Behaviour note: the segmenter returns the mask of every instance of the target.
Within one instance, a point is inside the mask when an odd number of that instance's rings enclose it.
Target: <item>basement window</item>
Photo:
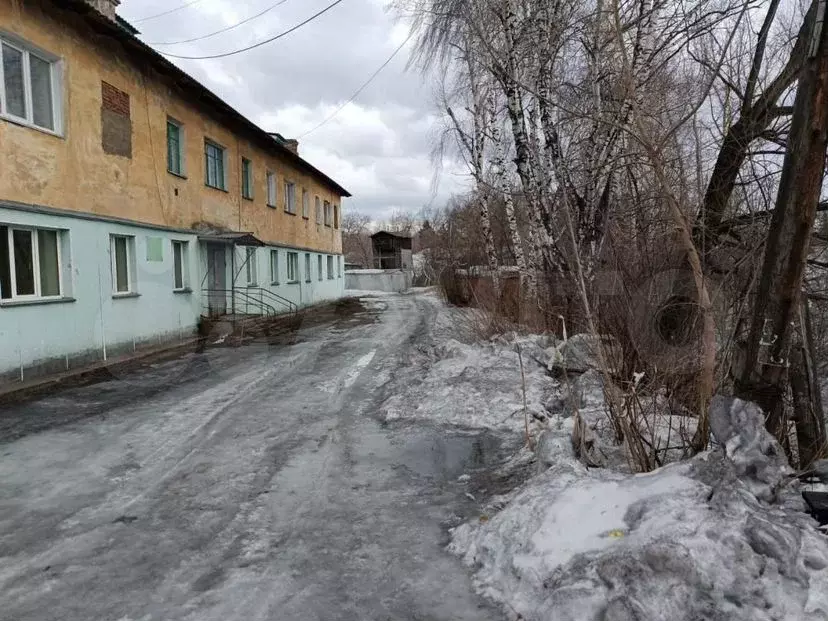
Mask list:
[[[9,120],[57,134],[61,133],[61,65],[58,59],[23,42],[4,36],[0,38],[0,116]]]
[[[53,230],[5,226],[0,226],[0,298],[4,300],[25,300],[59,298],[62,296],[60,231]]]

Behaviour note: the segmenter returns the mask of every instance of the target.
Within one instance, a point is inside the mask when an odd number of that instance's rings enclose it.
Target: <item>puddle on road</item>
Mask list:
[[[443,429],[420,429],[402,441],[402,450],[398,459],[400,464],[416,475],[446,481],[456,480],[461,475],[495,467],[501,463],[505,455],[503,439],[489,432],[469,433]]]

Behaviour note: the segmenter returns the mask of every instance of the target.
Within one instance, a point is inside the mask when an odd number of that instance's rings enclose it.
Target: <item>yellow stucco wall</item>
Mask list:
[[[315,223],[314,196],[340,206],[340,196],[312,177],[293,168],[279,154],[267,153],[197,109],[152,74],[144,75],[127,61],[116,41],[87,32],[80,21],[75,28],[57,20],[30,0],[0,0],[0,32],[10,33],[62,59],[63,71],[63,136],[56,136],[0,119],[0,199],[118,217],[171,227],[190,228],[201,222],[232,230],[251,231],[265,242],[285,244],[334,253],[341,252],[341,231]],[[132,126],[132,159],[104,153],[101,143],[101,85],[103,80],[129,94]],[[227,192],[205,186],[204,152],[205,137],[227,148]],[[166,122],[169,115],[184,125],[186,180],[167,172]],[[252,160],[254,168],[254,200],[241,198],[241,156]],[[284,211],[284,179],[296,182],[297,216]],[[278,207],[267,207],[266,170],[277,173]],[[310,192],[310,218],[302,218],[302,188]]]

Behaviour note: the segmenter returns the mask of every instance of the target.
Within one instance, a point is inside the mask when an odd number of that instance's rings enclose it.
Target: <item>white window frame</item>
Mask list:
[[[171,240],[171,252],[173,263],[173,291],[181,292],[189,290],[188,258],[189,250],[189,242],[182,240]],[[175,278],[175,272],[176,268],[175,263],[175,247],[180,246],[181,266],[181,287],[176,287]]]
[[[268,169],[267,174],[267,206],[273,208],[277,208],[278,198],[278,182],[276,173]]]
[[[284,182],[284,188],[285,212],[296,216],[296,183],[286,179]]]
[[[136,291],[133,275],[133,271],[135,263],[134,253],[135,243],[135,237],[130,235],[118,234],[111,234],[110,237],[111,272],[113,297],[121,297],[134,295]],[[115,245],[115,239],[126,239],[126,261],[127,289],[124,291],[118,291],[117,286],[117,271]]]
[[[323,223],[322,204],[320,197],[316,195],[315,200],[316,222],[317,225],[321,225]]]
[[[302,188],[302,217],[305,219],[309,219],[310,203],[310,194],[306,188]]]
[[[61,230],[7,224],[3,223],[7,228],[8,254],[11,290],[8,298],[2,298],[1,302],[59,299],[63,297],[64,287]],[[42,289],[38,237],[41,230],[52,232],[56,233],[58,268],[58,295],[42,296]],[[34,286],[35,290],[34,294],[18,295],[17,290],[17,279],[13,235],[13,231],[29,232],[31,236]]]
[[[270,249],[270,273],[271,285],[276,286],[280,285],[279,272],[279,253],[278,249]]]
[[[0,31],[0,118],[56,136],[63,136],[63,62],[59,57],[33,45],[24,40]],[[6,104],[5,81],[2,58],[2,43],[23,53],[24,95],[24,100],[26,108],[26,117],[21,117],[8,113]],[[31,54],[50,64],[50,77],[53,129],[40,126],[34,123],[34,114],[31,79],[30,58]]]
[[[299,252],[287,252],[287,276],[288,282],[293,284],[300,282],[299,265]]]
[[[328,276],[328,280],[335,280],[334,265],[334,257],[331,255],[327,255],[326,263],[326,267],[328,271],[327,278]]]
[[[245,263],[246,285],[250,287],[255,287],[258,283],[257,256],[256,247],[245,246]]]
[[[331,228],[331,221],[331,203],[328,201],[324,201],[324,226]]]
[[[311,264],[311,253],[305,253],[305,283],[312,283]]]
[[[318,274],[318,281],[322,281],[324,279],[323,276],[323,265],[322,254],[318,255],[317,254]]]

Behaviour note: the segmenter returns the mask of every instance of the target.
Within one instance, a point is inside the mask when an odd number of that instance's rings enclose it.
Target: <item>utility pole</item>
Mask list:
[[[826,0],[815,0],[816,10],[808,12],[814,19],[809,31],[805,64],[799,78],[791,126],[776,203],[766,241],[764,258],[746,348],[745,364],[736,383],[736,396],[756,402],[765,412],[768,430],[782,441],[787,431],[784,416],[784,398],[787,387],[793,326],[798,317],[803,278],[822,182],[828,133],[828,30],[825,26]]]

